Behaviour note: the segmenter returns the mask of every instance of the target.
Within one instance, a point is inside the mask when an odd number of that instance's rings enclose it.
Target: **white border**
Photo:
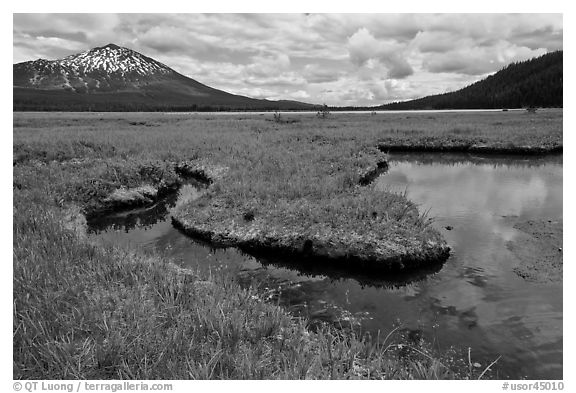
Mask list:
[[[573,87],[574,54],[566,43],[573,42],[572,29],[574,14],[569,12],[567,1],[550,0],[541,2],[487,0],[470,5],[454,1],[427,1],[393,2],[358,0],[351,2],[338,2],[294,0],[280,4],[262,0],[205,2],[163,1],[140,3],[100,0],[96,2],[27,0],[2,6],[8,9],[1,16],[2,25],[5,30],[3,42],[3,53],[12,53],[12,46],[8,41],[11,34],[7,30],[12,27],[12,12],[110,12],[148,12],[152,13],[175,12],[255,12],[259,13],[276,12],[305,12],[382,13],[399,12],[412,13],[463,12],[470,13],[481,12],[564,13],[565,69],[569,70],[564,76],[564,105],[567,109],[564,115],[564,200],[570,202],[575,195],[572,179],[574,164],[572,152],[574,144],[574,116],[571,109],[573,102]],[[268,391],[272,388],[277,393],[293,393],[294,388],[305,391],[317,391],[322,388],[345,391],[356,388],[378,391],[386,389],[422,389],[446,392],[502,392],[502,381],[388,381],[384,382],[370,381],[325,381],[321,382],[307,381],[274,382],[270,381],[165,381],[174,383],[174,392],[183,392],[232,388],[236,391]],[[575,364],[571,356],[574,340],[570,333],[574,315],[570,301],[574,292],[570,283],[573,278],[574,247],[566,239],[574,239],[573,227],[570,218],[574,218],[574,207],[569,203],[564,206],[565,223],[564,260],[569,262],[564,270],[565,280],[564,299],[568,301],[564,314],[564,372],[565,392],[574,389],[574,379],[570,371]],[[9,320],[12,313],[12,256],[10,250],[12,243],[12,215],[12,194],[4,193],[1,197],[5,220],[2,226],[2,280],[1,313]],[[3,127],[1,180],[7,191],[13,176],[8,162],[12,154],[12,99],[8,92],[10,88],[5,85],[5,93],[2,97],[3,122],[8,123]],[[1,367],[5,392],[12,391],[12,323],[6,323],[2,329],[3,353]],[[11,75],[10,64],[6,58],[0,65],[3,75]]]

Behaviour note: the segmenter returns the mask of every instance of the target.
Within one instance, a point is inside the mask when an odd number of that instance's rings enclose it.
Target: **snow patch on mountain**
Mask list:
[[[72,55],[60,60],[56,60],[62,67],[70,69],[79,74],[88,74],[97,71],[103,71],[107,73],[119,73],[123,75],[129,73],[135,73],[143,76],[157,73],[164,74],[175,72],[165,65],[130,49],[117,46],[112,44],[102,47],[93,49],[76,55]]]
[[[105,46],[92,49],[82,53],[71,55],[59,60],[52,60],[40,59],[16,65],[29,75],[29,81],[30,87],[43,88],[55,88],[62,87],[80,92],[104,88],[108,90],[115,90],[138,86],[151,80],[176,73],[170,67],[130,49],[118,46],[113,43]]]

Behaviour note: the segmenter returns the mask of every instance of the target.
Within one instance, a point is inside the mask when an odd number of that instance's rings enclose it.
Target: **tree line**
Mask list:
[[[555,51],[530,60],[513,63],[487,78],[457,91],[448,93],[430,96],[414,100],[383,105],[381,109],[403,110],[416,109],[485,109],[535,107],[563,107],[563,51]]]

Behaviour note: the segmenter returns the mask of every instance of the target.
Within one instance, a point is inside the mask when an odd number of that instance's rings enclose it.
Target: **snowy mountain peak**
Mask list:
[[[40,59],[14,65],[15,79],[15,85],[43,89],[57,90],[61,89],[84,93],[98,91],[115,91],[138,88],[142,86],[165,77],[173,77],[178,74],[166,65],[130,49],[111,43],[77,54],[71,55],[59,60],[50,60]]]
[[[95,110],[99,111],[122,110],[138,111],[147,110],[217,110],[229,108],[240,109],[311,109],[313,105],[287,101],[276,102],[251,98],[233,94],[210,87],[177,72],[157,61],[133,50],[111,43],[57,60],[48,60],[42,59],[13,64],[13,94],[14,107],[26,110]]]
[[[118,73],[122,74],[135,73],[143,76],[157,73],[164,74],[174,72],[167,66],[130,49],[113,44],[109,44],[102,47],[98,47],[82,53],[66,57],[59,61],[62,66],[70,68],[76,72],[85,73],[85,74],[97,71],[102,71],[108,73]]]

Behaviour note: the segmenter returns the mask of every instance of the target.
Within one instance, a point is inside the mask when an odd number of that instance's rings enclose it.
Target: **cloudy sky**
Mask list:
[[[563,21],[560,14],[142,14],[13,14],[13,63],[43,58],[54,59],[111,43],[131,48],[162,62],[179,72],[212,87],[256,98],[289,99],[333,105],[374,105],[455,90],[489,75],[511,62],[524,60],[563,48]]]

